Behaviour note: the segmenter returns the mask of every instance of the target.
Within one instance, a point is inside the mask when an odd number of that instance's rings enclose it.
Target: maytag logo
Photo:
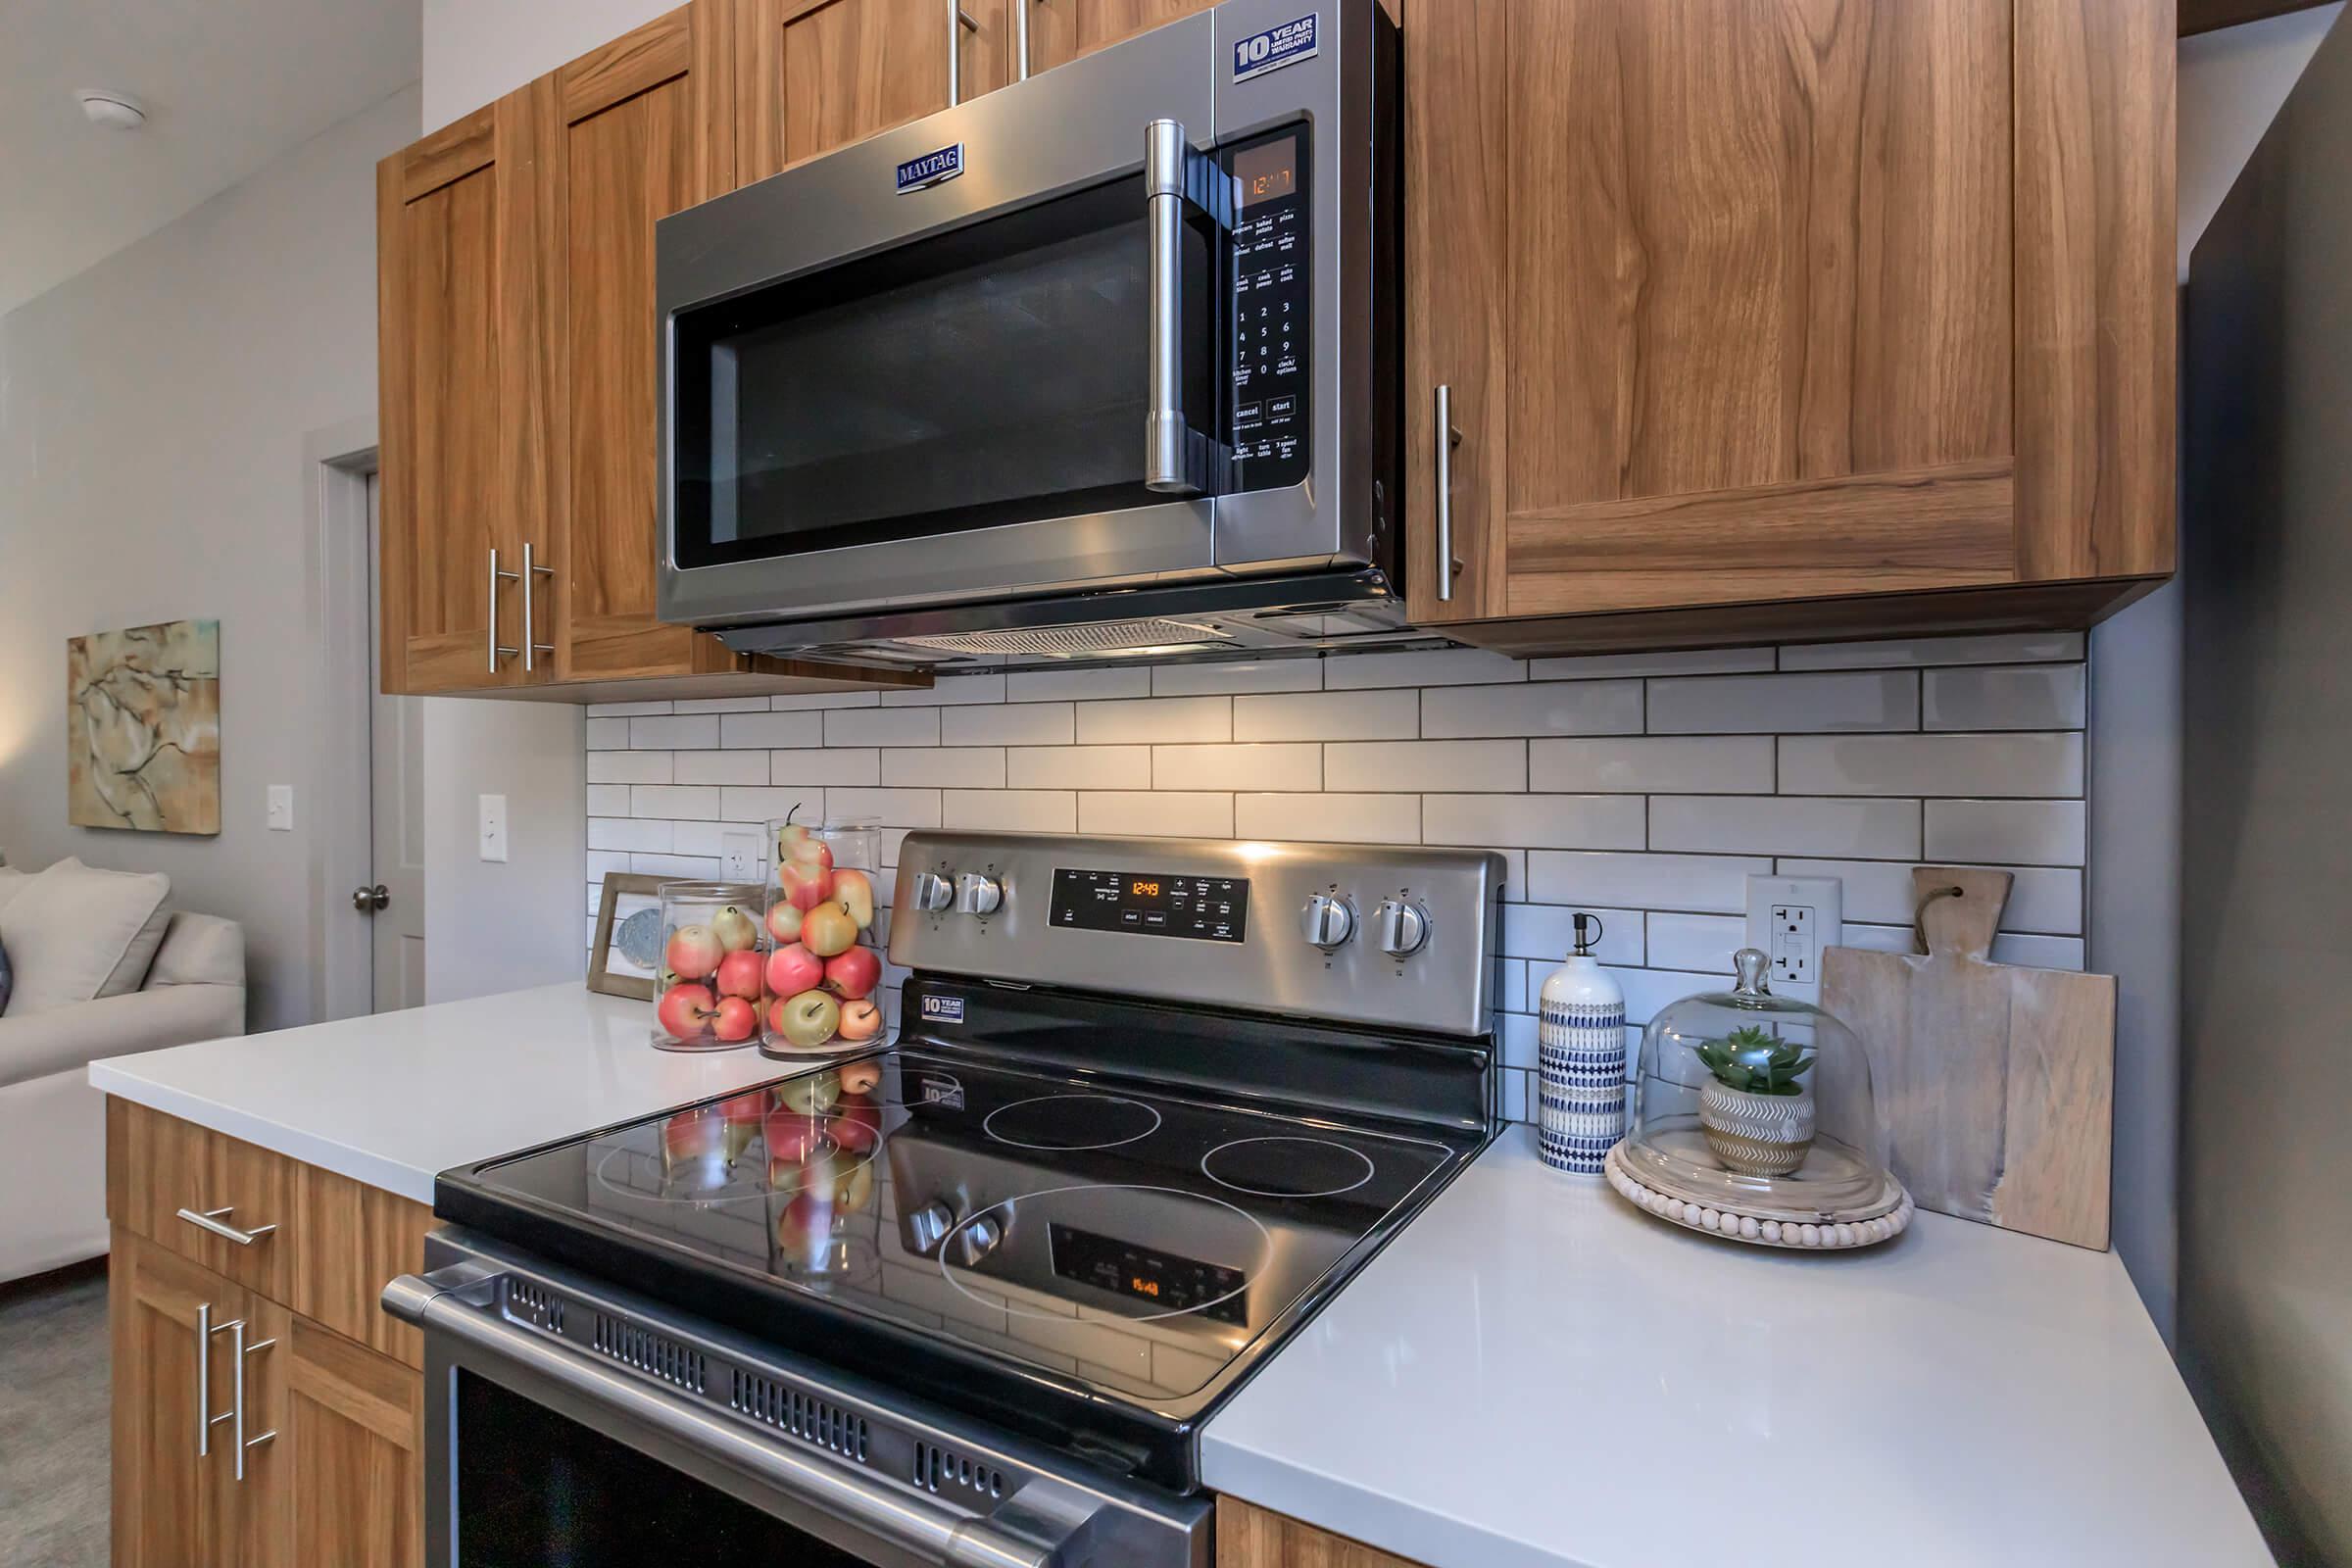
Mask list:
[[[1317,15],[1311,14],[1238,40],[1234,47],[1233,79],[1238,83],[1316,56],[1318,51]]]
[[[964,146],[960,142],[898,164],[896,171],[896,189],[900,195],[929,187],[960,175],[964,170]]]

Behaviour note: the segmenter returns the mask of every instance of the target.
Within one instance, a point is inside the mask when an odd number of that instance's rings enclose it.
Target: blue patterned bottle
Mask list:
[[[1627,1058],[1624,998],[1621,988],[1591,954],[1603,929],[1597,917],[1580,911],[1573,916],[1575,948],[1542,986],[1539,1010],[1539,1152],[1547,1166],[1585,1175],[1601,1172],[1607,1152],[1625,1134]]]

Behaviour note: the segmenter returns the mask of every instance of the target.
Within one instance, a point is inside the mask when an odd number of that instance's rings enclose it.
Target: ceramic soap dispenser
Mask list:
[[[1542,985],[1540,1000],[1539,1152],[1544,1163],[1565,1172],[1599,1174],[1608,1152],[1624,1134],[1627,1062],[1624,997],[1621,988],[1591,954],[1604,931],[1598,917],[1580,911],[1573,916],[1574,946],[1562,964]]]

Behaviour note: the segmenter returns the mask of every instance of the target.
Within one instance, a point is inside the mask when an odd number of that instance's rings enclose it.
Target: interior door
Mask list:
[[[739,14],[746,33],[740,42],[740,180],[745,183],[771,175],[785,167],[999,87],[1012,78],[1010,0],[744,0]]]
[[[381,664],[383,638],[371,638],[378,662],[370,687],[370,802],[372,885],[384,891],[372,909],[354,915],[371,920],[371,1011],[380,1012],[421,1005],[424,1001],[424,905],[422,738],[422,699],[388,694]],[[367,486],[370,539],[380,535],[380,475],[370,475]],[[380,618],[382,571],[378,567],[370,608]],[[380,547],[371,547],[368,559],[380,563]]]

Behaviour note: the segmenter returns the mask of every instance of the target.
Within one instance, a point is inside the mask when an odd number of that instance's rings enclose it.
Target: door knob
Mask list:
[[[354,890],[352,898],[354,908],[361,912],[371,914],[388,906],[390,900],[386,885],[377,884],[372,886],[364,885]]]

